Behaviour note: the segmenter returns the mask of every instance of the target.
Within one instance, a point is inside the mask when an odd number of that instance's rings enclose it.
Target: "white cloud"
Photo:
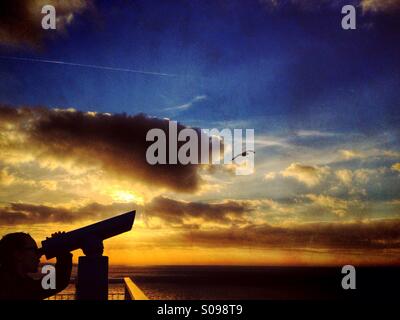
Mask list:
[[[184,104],[176,106],[163,109],[165,111],[181,111],[186,110],[190,108],[196,103],[207,99],[207,96],[205,95],[198,95],[188,102]]]
[[[342,169],[335,172],[336,177],[345,185],[348,186],[350,186],[352,182],[353,174],[351,170],[346,169]]]
[[[354,150],[343,149],[339,151],[343,159],[347,160],[357,159],[365,157],[365,153],[364,155],[362,152]]]
[[[278,175],[278,173],[274,172],[270,172],[266,174],[265,174],[264,178],[267,180],[274,180]]]
[[[310,187],[316,186],[328,175],[330,171],[329,167],[315,166],[303,165],[299,163],[292,163],[291,165],[281,172],[282,176],[286,177],[290,177],[294,178]]]
[[[337,217],[342,217],[349,213],[350,207],[360,207],[360,203],[356,200],[345,200],[330,196],[326,195],[309,194],[305,196],[310,200],[316,205],[335,214]]]
[[[337,135],[337,134],[330,132],[324,132],[316,130],[300,130],[296,132],[296,135],[300,137],[333,137]]]

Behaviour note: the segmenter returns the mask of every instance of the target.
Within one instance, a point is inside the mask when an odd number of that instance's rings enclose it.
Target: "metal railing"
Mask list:
[[[59,293],[61,294],[57,294],[46,299],[44,300],[75,300],[75,294],[63,294]]]
[[[116,284],[123,284],[123,291],[116,293],[108,293],[108,300],[150,300],[144,293],[129,277],[126,277],[122,279],[110,279],[110,283]],[[75,293],[59,293],[55,295],[46,299],[47,300],[76,300],[76,296]]]
[[[149,300],[148,298],[143,292],[129,277],[125,277],[124,279],[125,295],[125,300]]]
[[[46,299],[47,300],[76,300],[76,295],[74,294],[64,294],[60,293]],[[131,299],[126,299],[125,294],[123,293],[111,293],[113,294],[108,294],[108,300],[129,300]]]

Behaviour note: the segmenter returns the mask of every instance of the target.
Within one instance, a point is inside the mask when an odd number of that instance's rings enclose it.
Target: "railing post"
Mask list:
[[[131,298],[127,287],[125,281],[124,282],[124,299],[127,300],[132,300]]]

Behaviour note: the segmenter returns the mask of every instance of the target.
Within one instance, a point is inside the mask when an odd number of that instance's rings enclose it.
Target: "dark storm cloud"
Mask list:
[[[21,203],[12,203],[5,207],[0,209],[0,224],[3,225],[38,224],[45,223],[71,223],[82,220],[103,219],[110,216],[127,211],[132,210],[132,204],[124,204],[116,203],[109,205],[101,205],[96,203],[92,203],[83,207],[70,209],[60,207],[56,207],[41,205],[37,205]]]
[[[241,222],[245,221],[246,215],[254,210],[250,203],[245,201],[235,201],[231,200],[223,202],[217,203],[187,202],[175,200],[164,197],[156,197],[149,203],[144,206],[133,203],[115,203],[108,205],[103,205],[96,203],[92,203],[82,207],[72,208],[57,207],[57,206],[36,205],[25,203],[12,203],[5,207],[0,209],[0,223],[4,225],[32,224],[56,222],[59,223],[70,223],[81,220],[103,219],[103,218],[134,209],[145,212],[144,219],[155,217],[162,219],[166,223],[178,224],[180,228],[186,229],[191,227],[185,223],[183,219],[194,218],[200,218],[206,222],[215,222],[222,223]]]
[[[141,114],[133,116],[122,114],[91,114],[78,111],[71,111],[42,108],[21,108],[17,110],[3,105],[0,109],[0,121],[7,121],[17,127],[17,132],[26,135],[26,148],[41,150],[41,155],[50,156],[60,161],[70,159],[80,163],[99,163],[104,170],[121,178],[161,187],[166,187],[177,191],[188,192],[194,191],[199,187],[200,179],[198,172],[199,165],[183,165],[179,164],[173,165],[149,165],[146,159],[146,150],[153,142],[146,142],[146,136],[148,131],[154,128],[162,129],[168,138],[169,120],[154,118]],[[178,125],[178,131],[186,127]]]
[[[233,247],[246,246],[266,248],[309,248],[332,249],[344,250],[349,249],[396,249],[400,248],[400,219],[392,220],[380,220],[368,222],[336,223],[316,223],[300,224],[289,227],[279,227],[266,224],[258,225],[251,225],[241,228],[236,228],[209,230],[191,230],[190,233],[184,233],[184,239],[200,245],[206,246]]]
[[[15,121],[20,117],[18,110],[13,108],[2,105],[0,105],[0,124],[1,122],[12,121],[10,122]]]
[[[92,0],[86,0],[64,1],[58,0],[2,0],[0,3],[0,44],[16,46],[23,45],[39,47],[45,34],[41,25],[41,21],[44,15],[40,13],[43,5],[54,5],[57,15],[57,30],[59,31],[64,29],[66,25],[71,23],[76,13],[81,13],[92,5]]]
[[[41,31],[40,33],[41,26],[40,21],[37,21],[30,13],[29,7],[30,1],[22,0],[4,0],[0,2],[0,43],[11,44],[16,44],[20,42],[24,43],[37,44],[41,38]]]
[[[0,225],[12,225],[58,223],[68,224],[73,222],[99,220],[134,209],[145,212],[143,218],[151,216],[160,218],[167,223],[179,224],[179,232],[169,240],[173,242],[179,240],[203,247],[236,247],[299,249],[325,249],[342,251],[355,250],[369,250],[400,249],[400,219],[385,219],[362,222],[335,222],[325,223],[321,222],[311,223],[295,224],[284,226],[276,226],[268,224],[255,224],[247,220],[244,227],[233,226],[235,221],[244,222],[247,214],[254,209],[248,202],[230,201],[214,204],[178,201],[166,198],[159,197],[143,207],[133,203],[115,203],[108,205],[93,203],[82,207],[69,209],[61,207],[55,207],[18,203],[13,203],[0,209]],[[197,217],[205,221],[222,222],[231,226],[208,229],[201,225],[185,224],[183,219]]]
[[[254,209],[247,201],[229,201],[218,203],[187,202],[175,200],[164,197],[156,197],[145,207],[147,215],[150,217],[156,216],[162,219],[166,222],[173,223],[177,223],[181,224],[185,218],[201,218],[206,222],[211,222],[228,223],[234,221],[244,221],[245,215],[253,211]]]

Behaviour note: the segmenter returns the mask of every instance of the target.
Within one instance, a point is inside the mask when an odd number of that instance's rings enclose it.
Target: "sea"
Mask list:
[[[296,300],[367,299],[397,299],[400,287],[400,267],[356,267],[356,288],[345,290],[342,285],[342,280],[347,275],[342,273],[342,267],[298,267],[242,266],[109,266],[109,279],[119,279],[128,276],[151,300],[248,300]],[[124,299],[124,285],[110,282],[109,287],[109,298],[119,300]],[[62,294],[73,294],[75,289],[72,283]],[[76,266],[74,266],[72,277],[76,277]]]

